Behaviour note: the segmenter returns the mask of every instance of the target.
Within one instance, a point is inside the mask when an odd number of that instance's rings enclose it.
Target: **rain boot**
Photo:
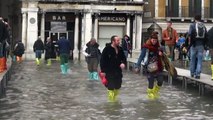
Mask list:
[[[69,67],[68,63],[65,63],[65,72],[67,75]]]
[[[88,74],[89,80],[93,80],[93,72],[89,72]]]
[[[16,62],[16,56],[14,54],[13,59],[13,61]]]
[[[61,65],[60,68],[61,66],[61,72],[62,74],[66,74],[65,69],[65,65]]]
[[[147,95],[148,99],[153,100],[155,99],[155,97],[153,89],[151,89],[147,88]]]
[[[39,66],[40,65],[40,61],[39,58],[36,58],[36,65]]]
[[[51,66],[51,59],[48,59],[47,62],[47,66]]]
[[[60,57],[58,56],[56,56],[56,60],[59,61],[60,61]]]
[[[159,98],[159,96],[160,86],[156,85],[155,85],[153,89],[154,96],[155,98]]]
[[[115,98],[114,96],[114,101],[117,101],[118,100],[119,90],[120,89],[116,89],[114,90]]]
[[[108,90],[108,101],[111,102],[115,102],[115,94],[114,90]]]
[[[93,72],[92,74],[93,76],[93,80],[99,80],[99,77],[97,72]]]
[[[211,66],[212,75],[211,80],[213,80],[213,63]]]

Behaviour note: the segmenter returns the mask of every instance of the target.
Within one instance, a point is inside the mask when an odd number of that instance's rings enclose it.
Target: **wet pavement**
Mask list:
[[[70,63],[71,69],[70,74],[66,75],[61,75],[59,67],[59,63],[55,62],[51,67],[44,66],[36,66],[33,61],[24,61],[23,63],[14,65],[14,69],[13,74],[7,88],[7,95],[3,98],[0,99],[0,120],[143,120],[152,119],[169,120],[204,120],[213,119],[213,98],[212,91],[201,97],[198,94],[198,88],[193,85],[189,86],[187,91],[181,89],[181,85],[178,81],[174,81],[174,85],[169,85],[165,82],[160,92],[160,99],[153,101],[151,101],[146,98],[147,81],[145,76],[126,71],[123,72],[124,75],[123,82],[118,102],[114,103],[107,102],[106,92],[106,88],[102,85],[100,81],[91,81],[87,79],[87,71],[85,62],[74,62]]]

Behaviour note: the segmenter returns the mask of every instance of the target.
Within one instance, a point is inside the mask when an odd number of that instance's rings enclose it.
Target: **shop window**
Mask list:
[[[201,15],[201,9],[202,1],[200,0],[189,0],[189,17],[194,17],[196,15]]]

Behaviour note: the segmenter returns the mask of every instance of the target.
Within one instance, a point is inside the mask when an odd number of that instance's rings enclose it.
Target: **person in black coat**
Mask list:
[[[36,64],[39,65],[40,65],[41,57],[41,56],[44,51],[44,47],[43,40],[42,42],[40,35],[37,40],[35,42],[33,46],[33,49],[36,55]]]
[[[52,48],[52,44],[50,36],[49,38],[48,36],[46,41],[45,48],[45,61],[47,62],[47,66],[51,66],[51,58]]]
[[[123,51],[122,47],[118,46],[120,45],[120,38],[117,36],[115,35],[111,37],[111,44],[107,44],[107,45],[103,50],[101,57],[100,64],[101,71],[100,76],[105,76],[105,77],[107,80],[107,84],[105,84],[105,85],[108,90],[108,99],[111,103],[112,102],[116,101],[119,91],[120,87],[121,88],[123,74],[122,76],[122,69],[126,68],[125,67],[126,62],[126,58]]]
[[[208,44],[207,44],[210,50],[211,60],[211,67],[212,75],[211,79],[213,80],[213,28],[212,26],[208,32]]]

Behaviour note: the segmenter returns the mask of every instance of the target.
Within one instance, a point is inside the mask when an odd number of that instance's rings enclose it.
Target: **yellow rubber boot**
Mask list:
[[[114,90],[108,90],[108,101],[111,102],[115,102],[115,94]]]
[[[211,66],[212,76],[212,78],[211,78],[213,81],[213,63]]]
[[[115,98],[114,96],[114,101],[117,101],[118,100],[119,90],[120,89],[116,89],[114,90]]]
[[[59,61],[60,61],[60,57],[58,56],[56,56],[56,60]]]
[[[40,65],[40,61],[37,57],[36,59],[36,64],[39,65]]]
[[[51,59],[48,59],[47,62],[47,66],[51,66]]]
[[[153,89],[149,89],[148,87],[147,91],[147,95],[148,99],[153,100],[155,99],[155,97]]]
[[[156,85],[155,85],[153,89],[154,96],[155,98],[159,98],[159,96],[160,86]]]

